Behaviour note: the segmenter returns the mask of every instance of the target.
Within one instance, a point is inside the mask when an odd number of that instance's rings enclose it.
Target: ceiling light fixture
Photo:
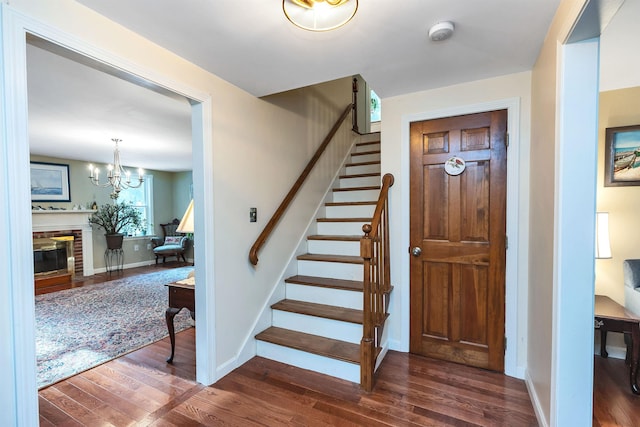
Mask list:
[[[100,170],[91,164],[89,166],[90,173],[89,178],[92,184],[101,187],[106,187],[110,186],[114,189],[110,195],[111,199],[117,199],[121,190],[131,188],[137,188],[141,186],[144,181],[143,171],[140,167],[138,170],[138,176],[136,185],[131,183],[131,172],[124,169],[120,162],[120,156],[118,144],[121,140],[115,138],[111,140],[115,143],[113,164],[109,164],[107,167],[107,181],[104,183],[100,183],[99,176]]]
[[[443,21],[445,22],[440,22],[431,27],[429,31],[429,38],[433,41],[437,42],[438,41],[442,41],[450,38],[454,31],[454,23],[447,21]]]
[[[311,31],[328,31],[338,28],[351,20],[357,11],[358,5],[358,0],[283,0],[283,11],[288,20],[300,28]]]

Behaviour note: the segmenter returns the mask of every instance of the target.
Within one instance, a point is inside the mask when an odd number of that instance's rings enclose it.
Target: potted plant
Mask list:
[[[142,220],[140,211],[131,204],[124,202],[101,205],[92,215],[89,219],[89,222],[98,226],[104,229],[107,242],[108,249],[121,249],[124,235],[122,232],[131,227],[136,228],[140,226]]]

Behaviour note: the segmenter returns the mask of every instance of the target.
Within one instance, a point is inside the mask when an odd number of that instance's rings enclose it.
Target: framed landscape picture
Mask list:
[[[640,125],[607,128],[605,138],[605,171],[604,186],[633,186],[640,185]]]
[[[31,200],[33,201],[70,202],[69,165],[61,164],[38,162],[30,162],[31,182]]]

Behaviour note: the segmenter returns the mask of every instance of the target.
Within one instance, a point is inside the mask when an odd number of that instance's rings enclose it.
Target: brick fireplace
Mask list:
[[[64,268],[73,273],[73,275],[84,275],[84,271],[82,249],[82,234],[81,230],[59,230],[57,231],[33,232],[34,253],[40,250],[39,246],[43,245],[47,246],[47,242],[64,242],[61,238],[70,238],[67,244],[71,245],[70,252],[65,248],[64,253],[70,255],[66,257],[73,262],[72,266],[65,266]],[[38,274],[40,273],[37,268],[34,273]],[[58,243],[59,248],[63,247]],[[47,270],[41,273],[46,274]],[[57,270],[53,268],[49,271]]]
[[[33,239],[39,239],[56,237],[73,236],[73,248],[72,252],[73,262],[73,269],[75,276],[90,276],[94,274],[93,259],[93,232],[88,220],[93,211],[89,210],[45,210],[41,211],[32,211],[32,223]]]

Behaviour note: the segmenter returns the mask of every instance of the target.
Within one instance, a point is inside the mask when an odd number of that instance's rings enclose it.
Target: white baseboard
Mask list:
[[[127,264],[123,265],[123,270],[133,268],[145,266],[153,265],[155,264],[155,260],[146,260],[148,261],[143,261],[135,263]],[[99,268],[94,268],[94,274],[107,272],[106,267],[101,267]]]
[[[538,423],[540,427],[548,427],[549,425],[544,415],[540,401],[537,394],[531,378],[529,375],[528,371],[525,370],[525,382],[533,407]]]
[[[623,347],[607,345],[607,349],[608,357],[618,359],[623,359],[623,361],[626,357],[626,347]],[[600,346],[598,345],[594,350],[594,354],[598,356],[600,356]]]

